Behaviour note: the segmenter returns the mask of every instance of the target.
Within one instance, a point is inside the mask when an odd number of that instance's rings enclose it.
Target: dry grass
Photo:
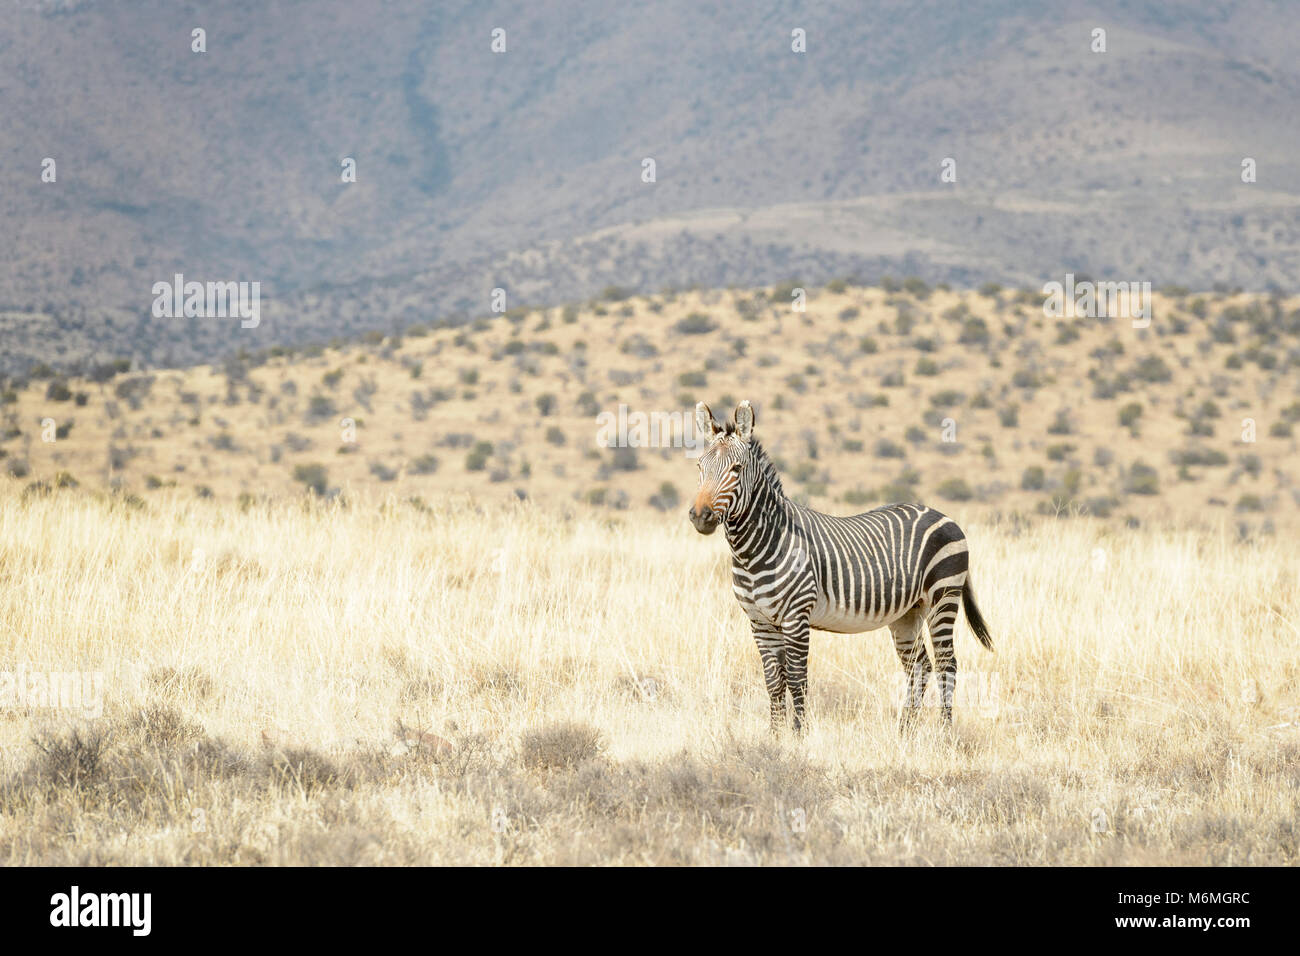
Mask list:
[[[1243,542],[1228,530],[1116,529],[1090,520],[984,525],[953,509],[971,537],[980,596],[999,650],[984,654],[963,627],[957,646],[970,699],[959,700],[955,734],[943,736],[933,716],[907,741],[896,735],[897,663],[886,635],[816,636],[811,661],[811,729],[806,739],[769,740],[757,654],[728,589],[722,538],[701,540],[678,518],[606,517],[529,506],[480,508],[467,501],[420,510],[392,503],[341,508],[284,503],[247,509],[160,492],[144,509],[77,490],[23,499],[15,482],[0,486],[0,669],[103,672],[103,716],[9,706],[0,711],[0,864],[688,863],[1295,864],[1300,806],[1299,554],[1276,537]]]

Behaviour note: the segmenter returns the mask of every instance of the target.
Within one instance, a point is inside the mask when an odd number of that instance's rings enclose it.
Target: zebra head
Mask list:
[[[698,460],[700,483],[695,500],[689,511],[690,518],[697,531],[705,535],[713,533],[720,523],[748,502],[754,483],[754,469],[752,465],[751,444],[755,412],[747,399],[736,408],[733,421],[722,427],[716,423],[708,406],[701,401],[696,407],[696,423],[698,431],[708,436],[708,446]]]

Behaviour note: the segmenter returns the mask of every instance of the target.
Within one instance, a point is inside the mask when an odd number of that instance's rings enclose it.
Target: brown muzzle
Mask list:
[[[705,535],[713,533],[720,522],[712,510],[712,502],[707,495],[701,492],[697,497],[695,502],[689,510],[689,516],[692,523],[698,532]]]

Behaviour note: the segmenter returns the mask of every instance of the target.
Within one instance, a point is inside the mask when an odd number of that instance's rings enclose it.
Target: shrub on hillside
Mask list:
[[[293,473],[294,480],[304,484],[308,490],[317,495],[323,496],[327,489],[327,469],[322,464],[302,464],[295,466]]]
[[[677,333],[685,335],[692,335],[707,334],[717,329],[717,324],[706,314],[699,312],[692,312],[675,324],[673,328]]]

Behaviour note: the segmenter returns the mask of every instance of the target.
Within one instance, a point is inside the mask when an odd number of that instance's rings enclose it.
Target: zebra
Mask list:
[[[700,483],[688,516],[699,534],[709,535],[722,525],[731,550],[733,591],[750,624],[760,655],[770,702],[771,729],[776,734],[786,723],[786,689],[793,704],[793,728],[797,734],[804,729],[810,628],[842,633],[859,633],[888,625],[908,681],[899,727],[906,731],[917,715],[933,672],[937,671],[942,722],[951,727],[957,668],[952,638],[959,605],[964,607],[969,625],[984,648],[992,650],[991,636],[976,603],[968,565],[968,548],[964,534],[951,518],[920,504],[890,504],[850,517],[829,516],[800,505],[786,496],[774,464],[753,434],[755,415],[750,401],[742,401],[725,427],[718,425],[704,402],[696,405],[696,427],[709,441],[698,460]],[[933,666],[922,631],[927,625],[935,653]]]

